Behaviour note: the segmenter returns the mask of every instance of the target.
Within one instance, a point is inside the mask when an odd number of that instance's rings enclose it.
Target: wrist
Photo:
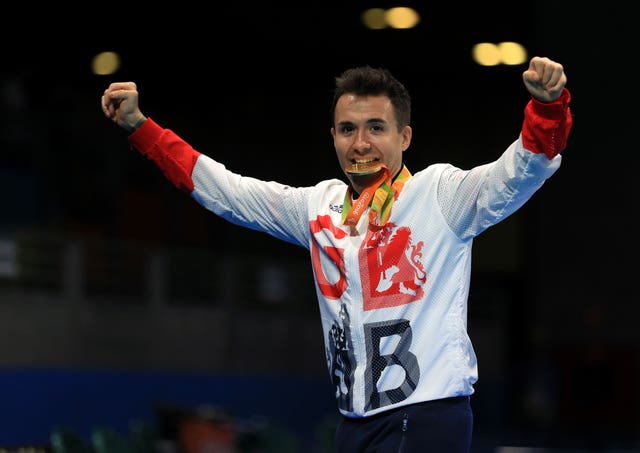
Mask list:
[[[124,128],[130,133],[132,133],[138,130],[146,120],[147,119],[145,116],[141,116],[133,125],[128,125]]]

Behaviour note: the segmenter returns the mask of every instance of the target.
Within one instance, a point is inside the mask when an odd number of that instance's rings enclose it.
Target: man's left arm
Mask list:
[[[524,111],[524,119],[522,129],[522,140],[524,148],[536,154],[545,154],[549,160],[562,152],[566,147],[569,134],[573,124],[570,106],[571,96],[568,90],[564,88],[561,95],[555,100],[551,102],[542,102],[533,97],[527,104]]]

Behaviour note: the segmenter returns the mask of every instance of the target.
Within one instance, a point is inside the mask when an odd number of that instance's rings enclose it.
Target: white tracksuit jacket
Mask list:
[[[235,224],[261,231],[309,250],[322,322],[327,363],[340,412],[346,416],[363,417],[408,404],[455,396],[472,395],[478,374],[475,353],[466,328],[473,239],[487,228],[501,221],[521,207],[559,167],[572,121],[569,108],[570,95],[566,89],[560,99],[550,104],[542,104],[532,99],[527,105],[521,134],[496,161],[466,171],[447,164],[435,164],[413,174],[394,203],[388,223],[381,230],[374,232],[367,228],[368,217],[365,211],[355,229],[341,224],[342,207],[347,185],[339,179],[326,180],[309,187],[294,187],[243,176],[226,169],[224,165],[197,151],[170,130],[162,128],[150,118],[128,138],[132,146],[157,164],[173,184],[186,191],[205,208]]]

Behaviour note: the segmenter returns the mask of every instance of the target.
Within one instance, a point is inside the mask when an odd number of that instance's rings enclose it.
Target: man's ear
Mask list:
[[[409,148],[411,142],[412,136],[412,130],[411,126],[407,125],[408,126],[405,126],[402,132],[402,152],[407,151],[405,150]]]

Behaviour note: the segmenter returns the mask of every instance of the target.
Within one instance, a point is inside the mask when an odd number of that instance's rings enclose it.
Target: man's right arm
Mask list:
[[[128,140],[132,147],[157,165],[170,182],[181,190],[190,193],[195,189],[192,177],[193,170],[201,153],[196,150],[170,130],[162,128],[150,118],[145,118],[141,125],[129,135]]]

